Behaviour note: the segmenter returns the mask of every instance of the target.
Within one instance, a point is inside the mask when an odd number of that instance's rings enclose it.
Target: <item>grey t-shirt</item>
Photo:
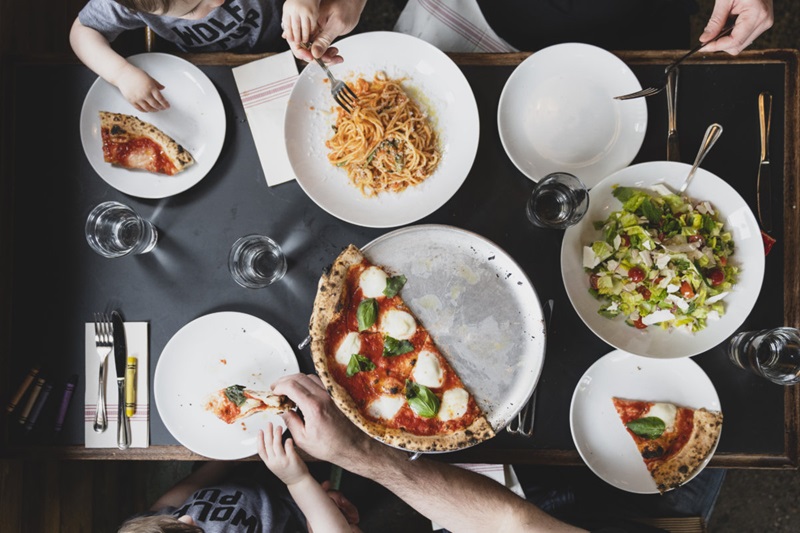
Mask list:
[[[288,46],[281,36],[281,23],[283,0],[228,0],[203,19],[193,20],[133,12],[111,0],[90,0],[77,16],[84,26],[97,30],[111,42],[123,31],[148,26],[160,37],[177,45],[181,50],[189,52],[258,52],[287,50]]]

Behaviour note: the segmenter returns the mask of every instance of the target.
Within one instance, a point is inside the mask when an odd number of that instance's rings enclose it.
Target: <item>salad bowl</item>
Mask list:
[[[603,340],[614,347],[636,355],[658,358],[676,358],[693,356],[711,349],[721,343],[738,329],[751,312],[760,292],[765,269],[764,250],[759,227],[753,214],[745,201],[728,183],[708,171],[700,169],[684,194],[694,204],[707,201],[715,211],[717,220],[723,223],[723,232],[729,232],[734,248],[729,261],[738,271],[735,282],[723,299],[701,309],[705,320],[696,332],[687,327],[660,327],[658,323],[639,328],[632,325],[633,321],[623,313],[613,318],[601,310],[607,307],[607,303],[597,299],[591,292],[590,274],[585,267],[584,248],[603,238],[601,229],[596,228],[595,222],[602,223],[613,212],[622,210],[622,204],[613,193],[617,187],[628,187],[650,191],[655,197],[660,195],[651,188],[662,185],[677,191],[690,169],[690,164],[663,161],[637,164],[618,171],[604,179],[590,191],[590,206],[588,212],[580,222],[567,230],[562,241],[561,258],[562,278],[571,303],[586,326]]]

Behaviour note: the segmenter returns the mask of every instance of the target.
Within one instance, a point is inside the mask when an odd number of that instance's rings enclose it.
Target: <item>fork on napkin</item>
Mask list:
[[[131,429],[131,448],[149,448],[149,399],[148,322],[126,322],[125,327],[128,355],[137,358],[136,385],[136,411],[130,419]],[[111,448],[118,449],[117,438],[117,418],[118,400],[116,374],[112,351],[109,358],[106,378],[106,389],[108,429],[100,434],[93,429],[97,405],[98,379],[86,379],[84,422],[85,448]],[[94,323],[85,323],[85,376],[97,376],[99,362],[95,347]]]
[[[232,69],[234,77],[251,131],[267,184],[272,186],[292,180],[295,176],[288,157],[284,137],[284,122],[289,96],[298,77],[297,65],[291,52],[284,52],[245,64]]]

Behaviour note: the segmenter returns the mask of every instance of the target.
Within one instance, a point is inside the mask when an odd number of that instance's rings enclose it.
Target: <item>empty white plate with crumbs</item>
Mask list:
[[[541,305],[533,285],[525,273],[509,255],[494,243],[477,234],[454,227],[441,225],[420,225],[396,230],[380,237],[362,248],[363,253],[372,263],[383,267],[392,275],[404,274],[408,280],[401,292],[404,301],[431,335],[434,341],[486,415],[488,421],[497,433],[502,430],[524,405],[534,390],[543,366],[545,350],[545,330]]]
[[[641,147],[647,127],[647,106],[644,98],[626,101],[614,100],[614,96],[642,89],[640,83],[628,66],[612,53],[594,46],[578,43],[564,43],[537,51],[520,64],[510,76],[501,94],[498,109],[498,130],[504,149],[515,166],[530,179],[536,181],[553,172],[566,172],[576,175],[589,189],[608,175],[629,165]]]
[[[154,380],[154,394],[159,415],[170,433],[185,447],[196,453],[213,459],[232,460],[244,458],[256,453],[258,432],[270,420],[273,424],[284,425],[280,416],[263,411],[229,425],[204,409],[206,396],[223,388],[237,384],[256,390],[269,390],[269,386],[280,377],[299,372],[299,366],[292,348],[281,334],[267,322],[247,314],[235,312],[219,312],[197,318],[180,329],[165,346],[158,360]]]

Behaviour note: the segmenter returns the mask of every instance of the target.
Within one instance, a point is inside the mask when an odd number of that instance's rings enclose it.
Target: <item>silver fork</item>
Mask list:
[[[516,419],[512,419],[506,427],[507,432],[514,435],[522,435],[526,437],[531,437],[533,433],[535,417],[535,412],[538,387],[534,389],[530,398],[526,404],[518,414]],[[546,325],[546,332],[549,334],[554,305],[554,301],[550,298],[544,305]]]
[[[351,113],[353,108],[358,101],[358,96],[349,87],[345,82],[336,79],[323,61],[318,58],[314,58],[317,63],[325,72],[331,84],[331,94],[339,106],[343,108],[346,112]],[[301,43],[302,47],[310,50],[310,43]]]
[[[96,349],[100,360],[98,390],[98,396],[95,420],[94,425],[94,431],[99,432],[104,432],[107,428],[106,401],[105,397],[106,379],[106,363],[108,356],[112,351],[113,343],[112,326],[108,315],[95,312],[94,317],[95,339]]]
[[[673,70],[677,68],[680,63],[697,52],[708,44],[730,34],[734,28],[735,23],[737,16],[732,16],[727,22],[718,35],[708,41],[700,43],[673,63],[669,64],[665,69],[664,74],[660,82],[654,85],[626,95],[615,96],[614,98],[620,100],[627,100],[642,97],[649,97],[660,93],[666,88],[668,77]]]

